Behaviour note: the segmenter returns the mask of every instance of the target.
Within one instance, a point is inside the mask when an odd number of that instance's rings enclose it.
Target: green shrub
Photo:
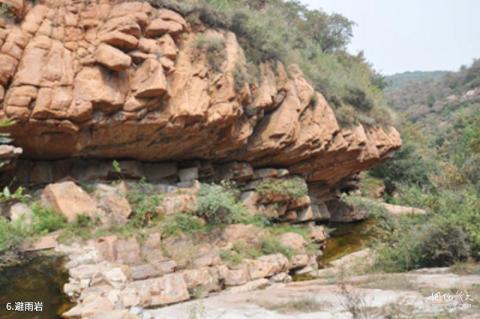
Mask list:
[[[244,259],[254,259],[259,257],[263,254],[258,248],[248,244],[243,241],[238,241],[233,244],[232,250],[225,250],[220,252],[220,256],[222,260],[231,266],[235,266],[240,264]]]
[[[452,265],[456,262],[463,261],[470,257],[471,250],[468,241],[468,234],[459,226],[446,219],[441,218],[435,219],[421,223],[406,222],[394,231],[389,241],[381,244],[378,248],[377,261],[377,267],[389,272],[407,271],[423,267],[439,267]]]
[[[157,208],[161,203],[162,199],[160,195],[156,194],[156,192],[153,186],[142,181],[132,190],[127,193],[127,199],[132,207],[133,211],[133,217],[131,217],[129,223],[136,228],[140,228],[148,225],[156,215]]]
[[[457,262],[466,261],[470,256],[471,251],[468,241],[468,235],[460,226],[453,224],[447,220],[443,220],[439,221],[436,221],[422,229],[419,244],[419,251],[421,258],[421,266],[431,267],[450,266]]]
[[[401,149],[395,152],[393,159],[373,168],[369,173],[372,176],[383,180],[385,184],[387,194],[392,194],[399,185],[415,185],[423,189],[430,189],[434,187],[432,178],[439,170],[438,164],[430,150],[423,150],[428,145],[428,141],[421,137],[417,129],[413,127],[405,129],[402,135],[402,139],[404,144]]]
[[[222,71],[222,66],[226,59],[226,46],[224,38],[220,35],[209,35],[199,34],[194,43],[194,48],[199,51],[205,53],[207,58],[208,63],[211,68],[214,71],[218,73]]]
[[[302,197],[308,194],[308,188],[305,182],[302,178],[298,177],[292,177],[294,178],[279,179],[281,180],[273,179],[267,179],[261,182],[257,188],[257,192],[262,196],[267,196],[278,195],[283,196],[289,199],[293,199]]]
[[[353,207],[355,210],[363,213],[370,218],[377,217],[385,218],[389,214],[386,208],[372,199],[351,195],[343,194],[341,200]]]
[[[4,3],[0,3],[0,17],[11,18],[15,16],[15,14],[11,5]]]
[[[25,194],[25,190],[23,187],[19,187],[14,191],[16,192],[12,192],[8,186],[5,186],[3,190],[0,194],[0,202],[10,202],[15,201],[24,202],[24,203],[28,200],[29,196],[29,195]]]
[[[251,83],[253,82],[251,78],[249,77],[247,73],[241,66],[237,64],[233,72],[234,82],[236,92],[240,92],[244,87],[246,83]]]
[[[237,201],[237,199],[233,191],[224,185],[210,184],[202,184],[198,195],[196,212],[198,216],[205,218],[210,224],[221,224],[244,223],[251,220],[245,206]]]
[[[280,235],[286,233],[292,232],[301,235],[306,240],[310,239],[308,237],[309,231],[307,227],[299,225],[283,224],[275,224],[268,228],[268,229],[272,235]]]
[[[42,235],[64,228],[67,222],[66,218],[62,215],[53,211],[52,209],[46,208],[37,203],[34,203],[31,208],[33,213],[33,229],[34,233]]]
[[[223,262],[230,266],[235,266],[240,265],[244,258],[241,255],[234,251],[224,250],[223,249],[220,253],[220,257]]]
[[[201,223],[201,222],[197,217],[187,213],[178,213],[173,215],[167,216],[161,225],[162,230],[162,234],[166,236],[176,236],[182,234],[190,234],[203,232],[207,232],[207,227]]]
[[[347,90],[348,94],[344,97],[344,101],[349,104],[353,106],[354,106],[362,111],[368,111],[372,109],[373,107],[373,103],[372,99],[368,96],[366,92],[360,88],[354,87],[349,87]]]
[[[93,231],[94,227],[99,224],[99,220],[93,220],[90,216],[83,214],[78,214],[73,222],[65,225],[64,230],[62,234],[59,239],[63,242],[67,242],[68,243],[78,239],[86,240],[91,238],[95,235]]]
[[[284,255],[285,256],[289,259],[290,259],[294,256],[296,252],[292,249],[281,244],[279,240],[274,236],[270,235],[271,236],[267,236],[262,240],[261,245],[261,252],[266,255],[271,254],[275,254],[279,253]]]
[[[15,247],[20,244],[23,238],[23,235],[21,231],[13,225],[6,219],[0,216],[0,254]]]

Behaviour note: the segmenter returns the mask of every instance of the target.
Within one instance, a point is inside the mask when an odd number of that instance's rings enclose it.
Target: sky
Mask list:
[[[311,8],[322,9],[328,13],[337,12],[356,22],[354,29],[354,36],[348,48],[350,52],[355,53],[363,50],[368,61],[373,64],[375,69],[386,75],[408,71],[457,70],[463,65],[470,65],[474,58],[480,58],[480,0],[299,0]]]

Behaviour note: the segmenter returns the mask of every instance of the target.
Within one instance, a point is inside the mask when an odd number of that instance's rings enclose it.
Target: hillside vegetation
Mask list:
[[[410,120],[419,124],[419,126],[429,131],[438,131],[439,126],[444,131],[448,130],[456,120],[463,116],[469,116],[478,112],[480,104],[480,60],[476,60],[470,67],[463,67],[457,72],[452,72],[446,73],[440,71],[427,73],[418,72],[396,75],[386,78],[390,84],[386,91],[389,104],[396,110],[404,114]]]
[[[348,54],[345,49],[351,38],[353,22],[338,14],[329,15],[319,10],[311,10],[297,1],[271,0],[204,0],[170,1],[148,0],[154,6],[167,8],[181,13],[194,25],[204,24],[212,28],[223,28],[234,32],[245,51],[250,65],[249,79],[258,77],[258,64],[271,59],[279,60],[287,64],[294,63],[298,64],[317,90],[323,94],[335,109],[339,121],[346,126],[360,123],[368,125],[391,123],[391,115],[383,98],[382,89],[385,85],[383,78],[374,71],[361,54],[355,55]]]
[[[386,186],[385,199],[390,202],[409,206],[425,208],[429,213],[425,216],[403,218],[395,221],[389,220],[385,223],[385,237],[379,248],[379,265],[388,271],[408,270],[422,267],[447,266],[457,262],[472,259],[480,260],[480,116],[479,112],[480,84],[480,60],[476,60],[470,68],[464,68],[456,73],[450,73],[435,82],[411,83],[405,88],[389,94],[388,98],[395,109],[406,114],[414,123],[408,119],[401,123],[402,140],[404,144],[401,150],[395,154],[394,160],[386,163],[372,170],[369,175],[383,180]],[[434,101],[431,107],[427,105],[429,97]],[[421,112],[421,106],[429,108],[428,112]]]
[[[385,90],[387,92],[394,92],[403,89],[410,84],[418,84],[437,80],[449,73],[448,71],[406,71],[408,72],[399,73],[392,75],[386,77],[387,86]]]

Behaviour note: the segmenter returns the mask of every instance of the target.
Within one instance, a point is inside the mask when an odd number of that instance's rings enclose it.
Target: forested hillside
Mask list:
[[[402,220],[388,231],[386,244],[381,244],[380,255],[380,263],[384,268],[394,270],[409,269],[427,266],[449,265],[455,262],[480,258],[480,76],[480,60],[476,60],[469,68],[462,68],[459,72],[449,73],[435,81],[410,82],[406,87],[387,91],[387,98],[390,104],[402,118],[399,124],[404,144],[401,150],[395,154],[394,160],[372,170],[369,175],[384,180],[386,188],[386,200],[393,203],[425,208],[429,213],[425,217]]]
[[[413,82],[418,84],[437,80],[442,77],[449,73],[448,71],[406,71],[408,72],[399,73],[392,75],[386,77],[387,86],[385,90],[388,92],[394,92],[405,88],[405,87]]]
[[[446,73],[439,72],[427,73],[416,72],[408,74],[396,75],[386,78],[390,84],[386,91],[389,104],[396,110],[404,114],[408,119],[418,123],[420,127],[425,128],[430,131],[435,130],[438,134],[438,128],[446,130],[459,118],[463,116],[469,116],[478,112],[480,105],[480,60],[476,60],[470,67],[462,67],[461,71]],[[404,79],[408,79],[407,83]]]

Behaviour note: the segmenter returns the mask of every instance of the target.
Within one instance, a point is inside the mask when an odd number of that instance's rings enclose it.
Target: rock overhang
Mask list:
[[[24,149],[24,157],[32,159],[57,159],[73,157],[114,159],[121,158],[152,162],[202,159],[214,162],[245,161],[256,167],[286,167],[294,174],[303,175],[309,181],[334,185],[350,175],[380,163],[401,146],[400,136],[394,127],[368,127],[340,128],[332,109],[320,92],[316,92],[296,64],[285,67],[282,63],[270,61],[259,65],[260,77],[257,84],[239,83],[234,73],[246,70],[246,58],[233,33],[221,30],[203,30],[202,39],[216,38],[223,42],[225,53],[217,68],[212,68],[208,55],[197,44],[200,33],[192,28],[178,13],[163,9],[157,9],[142,1],[119,3],[105,0],[102,4],[51,0],[26,8],[23,20],[0,27],[0,84],[4,92],[2,117],[15,120],[16,124],[9,129],[17,144]]]

